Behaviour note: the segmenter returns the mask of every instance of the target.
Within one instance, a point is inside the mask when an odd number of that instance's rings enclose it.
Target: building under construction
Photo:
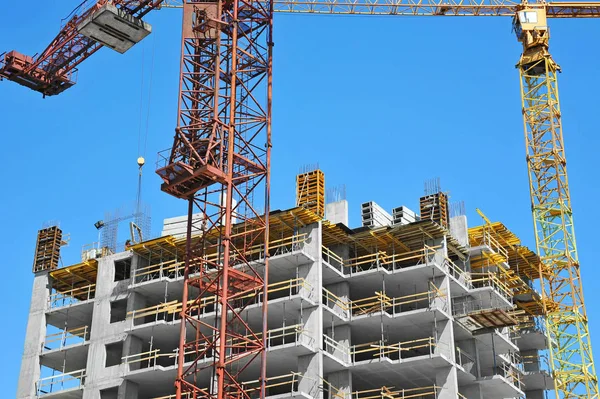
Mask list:
[[[347,200],[326,203],[324,177],[318,169],[298,175],[295,208],[270,212],[268,255],[262,242],[255,242],[242,257],[259,271],[269,257],[267,298],[253,288],[237,298],[244,323],[237,324],[237,336],[227,341],[228,350],[243,352],[252,331],[261,331],[263,305],[268,304],[265,396],[275,398],[336,399],[457,399],[545,398],[545,392],[554,388],[545,358],[547,341],[541,297],[535,289],[545,272],[539,257],[502,223],[489,221],[481,212],[481,219],[468,225],[464,212],[451,212],[447,195],[435,184],[427,186],[417,213],[400,204],[389,213],[374,202],[361,204],[362,227],[349,226]],[[217,295],[201,292],[201,285],[190,287],[186,313],[201,325],[183,324],[186,341],[197,346],[180,349],[187,216],[165,220],[163,236],[130,245],[123,252],[99,251],[74,265],[58,268],[61,231],[55,227],[40,231],[34,264],[34,283],[17,398],[96,399],[126,399],[175,398],[178,361],[182,357],[188,380],[210,396],[216,385],[212,358],[215,350],[197,337],[216,324],[222,311]],[[242,390],[251,398],[260,397],[260,365],[255,362],[238,370]],[[196,239],[212,237],[200,215],[196,215]],[[233,233],[247,229],[248,221],[234,224]],[[202,257],[218,259],[221,253],[206,251]]]

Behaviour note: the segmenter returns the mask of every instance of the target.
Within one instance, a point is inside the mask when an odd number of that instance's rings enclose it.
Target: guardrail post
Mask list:
[[[400,342],[399,341],[398,346],[399,360],[402,360],[402,343]]]

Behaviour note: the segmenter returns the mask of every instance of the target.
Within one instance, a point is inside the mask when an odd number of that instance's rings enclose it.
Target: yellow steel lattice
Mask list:
[[[546,320],[551,360],[557,396],[561,398],[598,398],[598,389],[582,289],[580,270],[576,246],[566,166],[557,81],[558,66],[547,52],[547,44],[526,48],[518,66],[521,78],[521,90],[531,198],[537,251],[549,275],[543,279],[542,292],[547,313]]]

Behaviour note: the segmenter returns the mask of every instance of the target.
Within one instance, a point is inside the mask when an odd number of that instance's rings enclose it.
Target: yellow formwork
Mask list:
[[[318,169],[297,175],[296,182],[296,206],[302,207],[310,210],[320,217],[325,217],[325,179],[324,174],[321,170]]]

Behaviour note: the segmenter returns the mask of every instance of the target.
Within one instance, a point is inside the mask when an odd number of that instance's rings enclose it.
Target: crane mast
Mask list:
[[[260,3],[254,0],[234,0],[230,2],[184,2],[178,120],[173,147],[160,157],[157,172],[163,180],[162,190],[188,202],[187,234],[176,393],[176,399],[196,397],[250,399],[249,393],[242,389],[240,375],[253,363],[261,363],[260,390],[263,399],[266,378],[267,296],[269,247],[269,189],[271,134],[272,9],[268,3]],[[244,314],[248,305],[261,304],[262,326],[251,326]],[[203,227],[198,240],[193,237],[193,213],[200,213]],[[211,372],[213,382],[208,388],[197,386],[197,376]],[[197,316],[211,311],[214,305],[217,312],[214,325],[210,325]],[[265,259],[257,266],[251,257],[258,246]],[[207,296],[216,296],[216,305],[205,300]],[[196,335],[192,340],[188,336],[191,330]],[[204,363],[200,361],[210,356],[211,361]]]
[[[523,52],[517,65],[519,71],[531,201],[537,250],[542,260],[540,268],[549,349],[557,398],[600,398],[584,302],[568,184],[557,80],[560,68],[550,55],[547,18],[600,18],[600,2],[554,2],[535,4],[505,0],[193,0],[97,0],[89,9],[77,10],[48,47],[39,55],[31,58],[15,51],[0,55],[0,76],[47,95],[59,94],[74,85],[78,65],[106,45],[122,53],[149,33],[150,27],[140,19],[151,10],[161,8],[183,8],[183,22],[178,117],[173,147],[159,154],[157,172],[163,180],[162,190],[189,203],[182,317],[176,386],[177,397],[249,398],[239,385],[239,375],[253,362],[261,362],[261,398],[265,394],[268,265],[272,79],[272,32],[273,12],[324,14],[431,16],[510,16]],[[200,321],[197,315],[204,311],[206,295],[215,295],[217,316],[214,325]],[[241,313],[251,303],[261,303],[262,327],[250,326]],[[108,32],[96,29],[102,15],[111,12],[117,22]],[[198,376],[211,375],[213,383],[208,387],[197,387]],[[248,254],[256,253],[258,247],[265,261],[257,267]],[[194,213],[200,213],[201,226],[194,226]],[[199,362],[210,357],[212,362]]]
[[[546,322],[551,361],[557,395],[562,398],[598,398],[598,388],[582,288],[567,174],[557,78],[560,67],[552,58],[549,52],[549,32],[544,8],[525,8],[515,18],[515,30],[518,39],[523,45],[523,52],[517,65],[520,75],[522,104],[532,209],[537,251],[542,261],[542,266],[549,277],[542,279],[542,291],[546,312]]]

